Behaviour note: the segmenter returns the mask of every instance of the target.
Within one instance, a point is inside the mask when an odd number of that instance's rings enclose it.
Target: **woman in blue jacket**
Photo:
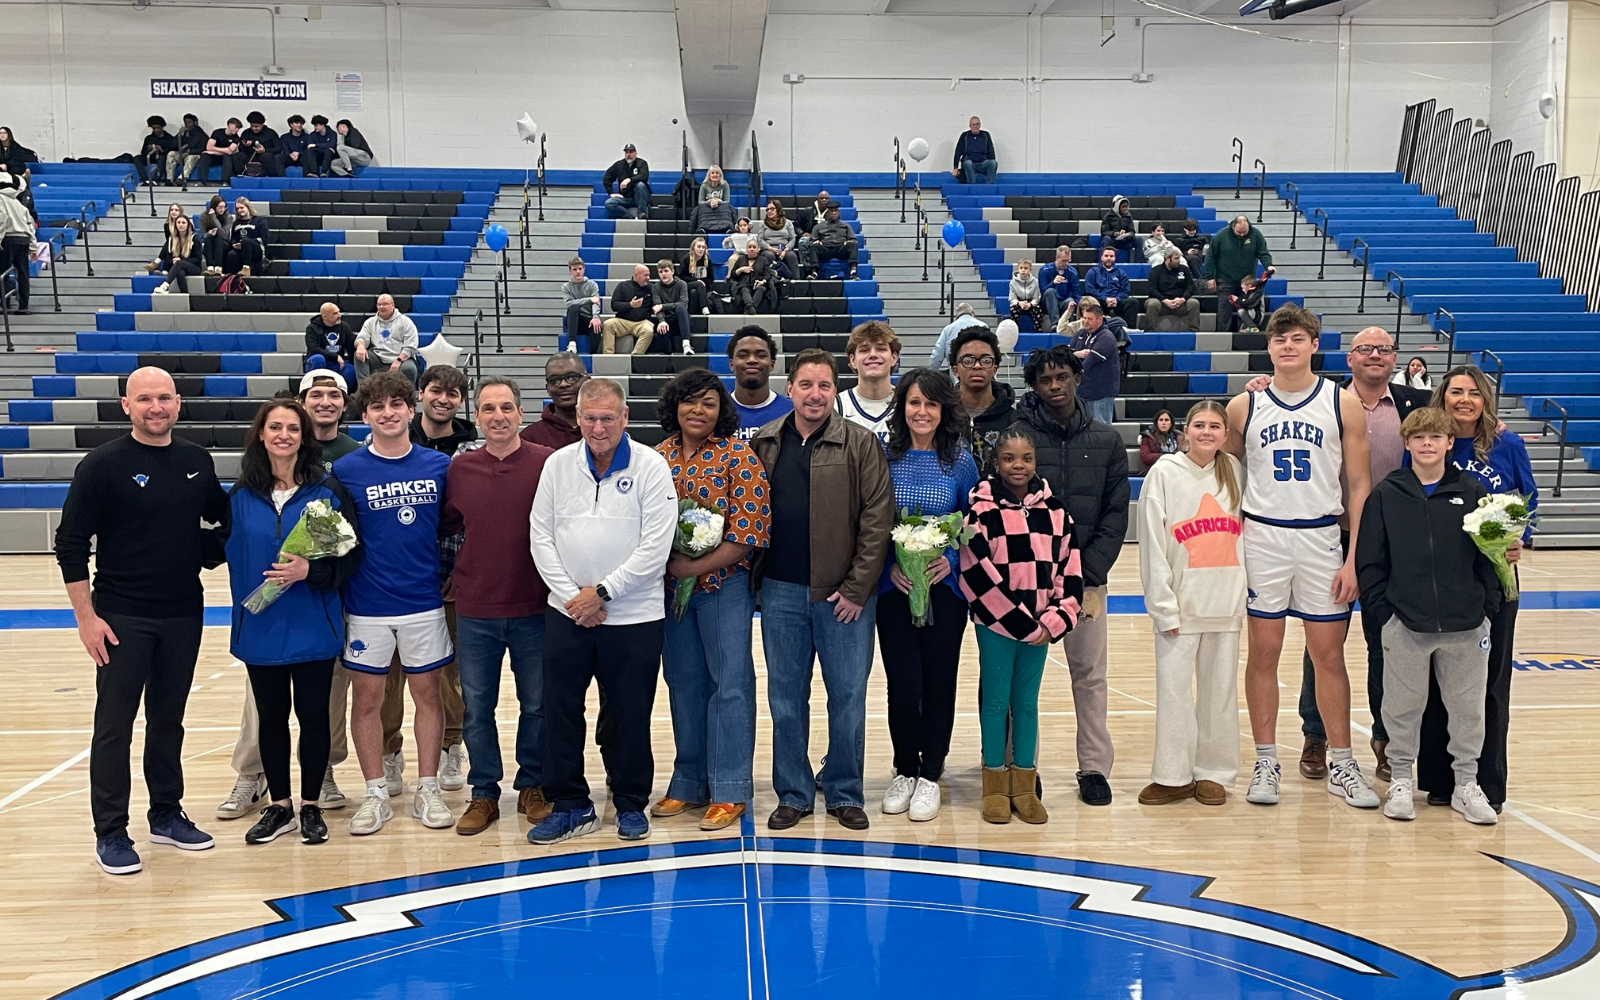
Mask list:
[[[344,621],[339,589],[357,566],[363,550],[359,545],[343,557],[310,561],[281,553],[282,544],[312,500],[329,500],[355,528],[354,503],[347,490],[325,471],[307,412],[294,399],[276,398],[263,404],[254,418],[231,497],[232,525],[226,548],[233,602],[230,652],[246,665],[259,717],[259,749],[272,800],[244,839],[251,844],[265,843],[299,828],[303,843],[324,843],[328,835],[318,802],[330,752],[329,704],[335,662],[345,643]],[[289,724],[291,704],[300,725],[301,807],[297,824],[291,793]],[[279,598],[258,613],[247,612],[242,603],[265,579],[286,585]]]

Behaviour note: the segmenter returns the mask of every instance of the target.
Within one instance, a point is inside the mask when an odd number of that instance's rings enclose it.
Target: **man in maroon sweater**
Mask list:
[[[502,766],[496,716],[503,658],[509,653],[520,711],[515,744],[517,765],[513,786],[518,793],[518,811],[537,824],[552,811],[542,792],[542,660],[547,589],[532,560],[529,531],[530,513],[542,470],[553,449],[524,441],[518,434],[523,417],[519,386],[508,378],[488,375],[478,385],[475,413],[485,441],[483,448],[458,454],[449,467],[441,532],[465,531],[452,576],[457,612],[457,651],[464,705],[463,738],[469,752],[470,805],[455,827],[460,835],[479,834],[498,820]]]
[[[589,377],[581,358],[573,352],[563,352],[550,356],[545,365],[546,388],[551,400],[544,408],[540,420],[522,429],[521,436],[523,440],[555,450],[577,442],[581,437],[576,421],[576,404],[580,387]]]

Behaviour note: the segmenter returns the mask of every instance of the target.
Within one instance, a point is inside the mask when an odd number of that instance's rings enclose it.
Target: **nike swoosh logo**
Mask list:
[[[192,472],[187,474],[186,478],[191,479],[195,478],[198,474],[198,472]]]

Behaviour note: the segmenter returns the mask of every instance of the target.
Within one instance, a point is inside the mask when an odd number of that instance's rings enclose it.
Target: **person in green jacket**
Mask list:
[[[1252,227],[1248,218],[1241,214],[1234,219],[1228,228],[1220,232],[1212,239],[1205,259],[1203,275],[1209,280],[1209,287],[1217,293],[1216,330],[1224,332],[1235,330],[1237,309],[1228,297],[1241,294],[1241,282],[1246,276],[1255,277],[1258,263],[1261,267],[1271,266],[1272,258],[1263,235]]]

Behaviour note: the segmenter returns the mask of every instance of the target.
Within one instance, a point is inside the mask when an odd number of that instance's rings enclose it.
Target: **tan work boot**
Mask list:
[[[457,833],[463,836],[471,836],[481,833],[498,821],[501,812],[497,801],[486,798],[472,798],[466,811],[456,823]]]
[[[529,787],[520,790],[518,800],[518,812],[526,816],[529,822],[535,825],[541,822],[551,814],[553,807],[545,798],[540,787]]]
[[[1000,824],[1009,823],[1011,818],[1011,801],[1009,795],[1009,774],[1006,768],[985,768],[982,773],[982,817],[988,822]]]
[[[1196,787],[1194,781],[1181,786],[1169,786],[1158,783],[1150,783],[1139,793],[1138,800],[1141,805],[1163,805],[1194,798]]]
[[[1048,813],[1037,794],[1037,773],[1035,768],[1025,768],[1011,767],[1010,772],[1010,803],[1012,811],[1027,824],[1042,824],[1048,821]]]

